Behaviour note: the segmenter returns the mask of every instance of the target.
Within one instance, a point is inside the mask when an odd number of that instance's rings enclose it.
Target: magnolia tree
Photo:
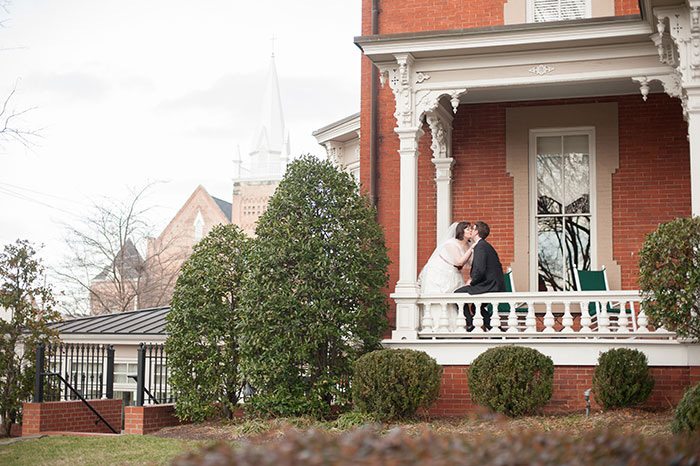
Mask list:
[[[176,408],[179,418],[201,421],[214,414],[217,408],[223,416],[230,418],[241,395],[241,381],[238,370],[239,354],[239,338],[235,328],[235,323],[238,316],[241,284],[247,261],[246,257],[250,241],[238,226],[232,225],[218,225],[196,245],[192,254],[183,265],[175,287],[167,322],[167,334],[166,346],[170,370],[169,380],[178,397]]]
[[[260,217],[250,258],[249,272],[244,282],[238,328],[241,339],[242,371],[257,391],[248,405],[259,413],[277,415],[310,414],[320,416],[327,414],[332,403],[343,404],[349,396],[347,383],[352,371],[351,363],[364,353],[377,349],[386,324],[387,299],[381,289],[387,285],[388,258],[382,228],[375,219],[375,211],[350,175],[335,168],[328,162],[306,155],[292,162],[269,204],[268,210]]]
[[[654,325],[661,325],[676,332],[680,337],[687,337],[697,341],[700,337],[700,216],[690,218],[678,218],[670,222],[660,225],[656,231],[648,235],[640,253],[640,271],[639,282],[643,300],[642,305]]]
[[[57,335],[48,327],[48,323],[59,319],[59,314],[53,309],[55,304],[50,286],[45,285],[44,268],[36,257],[36,251],[27,241],[19,240],[12,244],[6,245],[0,255],[0,311],[4,312],[6,318],[0,319],[0,408],[2,419],[2,427],[5,434],[9,434],[10,423],[19,417],[23,402],[29,401],[33,390],[35,367],[35,348],[39,342],[47,343]]]

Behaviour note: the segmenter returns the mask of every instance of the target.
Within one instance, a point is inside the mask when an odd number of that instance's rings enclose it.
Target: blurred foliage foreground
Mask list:
[[[369,465],[404,464],[517,465],[521,464],[586,465],[630,464],[639,465],[698,465],[700,456],[700,435],[657,436],[647,437],[613,429],[592,430],[576,437],[564,432],[510,431],[497,435],[483,435],[471,437],[451,434],[442,434],[427,430],[415,435],[399,427],[384,436],[371,427],[335,435],[319,430],[293,431],[264,444],[243,444],[236,450],[227,443],[213,444],[175,459],[172,464],[179,466],[208,465]]]

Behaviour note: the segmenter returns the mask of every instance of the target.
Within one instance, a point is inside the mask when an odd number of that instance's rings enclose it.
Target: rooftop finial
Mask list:
[[[272,48],[272,52],[271,57],[274,58],[275,56],[274,43],[276,39],[276,38],[273,34],[270,40],[271,40]]]

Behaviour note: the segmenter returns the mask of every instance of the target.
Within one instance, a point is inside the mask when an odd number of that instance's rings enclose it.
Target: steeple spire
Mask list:
[[[288,135],[285,126],[273,49],[268,72],[265,92],[262,99],[261,118],[258,128],[254,133],[249,156],[251,164],[250,175],[255,178],[280,178],[285,171],[290,152]]]

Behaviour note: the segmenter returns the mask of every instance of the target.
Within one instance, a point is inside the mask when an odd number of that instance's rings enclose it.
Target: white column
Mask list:
[[[690,170],[691,192],[691,204],[693,216],[700,216],[700,88],[686,88],[687,98],[687,106],[688,136],[690,152]]]
[[[426,114],[426,120],[431,130],[432,140],[431,148],[433,155],[432,161],[435,166],[436,198],[436,242],[438,242],[451,223],[452,219],[452,199],[451,192],[452,170],[455,161],[451,156],[452,113],[444,109],[438,101],[436,109]]]
[[[399,254],[399,278],[396,288],[396,293],[402,295],[417,295],[418,291],[417,280],[417,179],[418,141],[423,134],[421,127],[396,127],[395,132],[399,135],[400,143],[399,153],[400,157],[400,218],[399,225],[400,229],[399,238],[400,249]]]
[[[423,134],[421,127],[413,127],[403,128],[399,127],[394,130],[399,135],[400,143],[399,153],[400,157],[399,253],[399,278],[392,296],[396,301],[396,329],[392,333],[392,340],[414,340],[418,338],[419,318],[419,310],[417,302],[419,291],[417,280],[417,179],[418,141]]]
[[[435,183],[436,181],[436,224],[437,230],[436,241],[439,242],[441,237],[452,223],[452,197],[451,193],[452,167],[454,164],[454,158],[439,159],[435,158],[431,160],[434,164],[436,169]]]

